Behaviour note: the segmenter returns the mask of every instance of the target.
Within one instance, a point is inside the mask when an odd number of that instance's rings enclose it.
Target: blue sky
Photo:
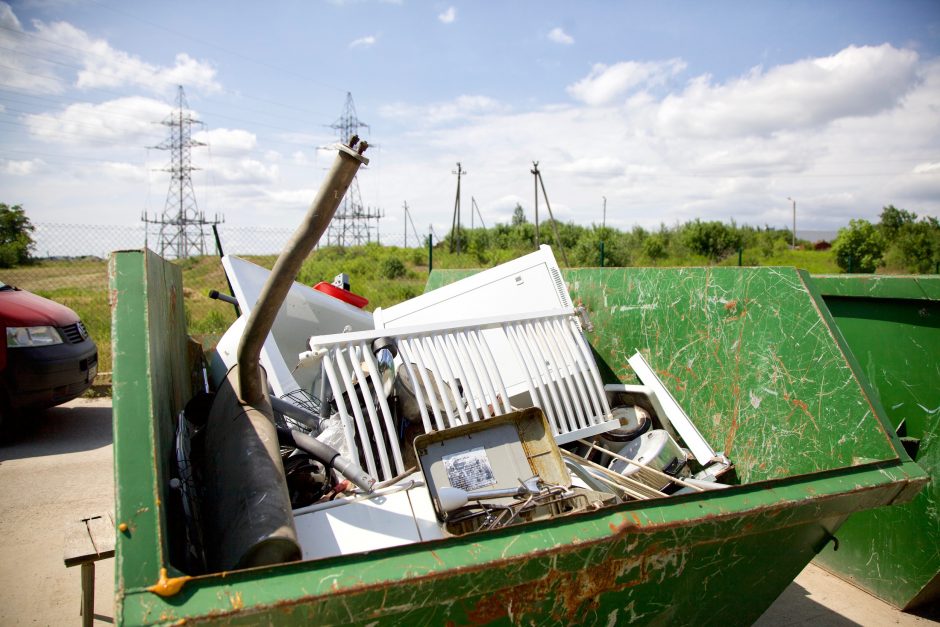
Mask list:
[[[308,204],[332,157],[318,148],[334,141],[329,126],[341,113],[347,90],[353,93],[359,117],[370,125],[372,165],[359,177],[364,203],[386,210],[383,232],[402,232],[402,203],[407,201],[421,231],[431,223],[440,235],[450,226],[457,160],[470,172],[463,185],[465,204],[474,196],[488,224],[508,220],[517,201],[532,211],[531,161],[538,160],[556,217],[583,224],[601,221],[602,196],[607,198],[607,223],[622,228],[671,224],[696,218],[788,227],[791,196],[798,201],[798,229],[835,229],[854,217],[874,219],[889,202],[926,216],[940,214],[940,2],[431,2],[358,0],[313,2],[180,2],[41,0],[0,5],[0,202],[22,203],[35,223],[137,224],[141,211],[162,212],[166,193],[166,152],[146,148],[163,142],[165,129],[156,123],[170,111],[176,84],[183,84],[191,107],[206,126],[198,135],[210,148],[193,150],[197,203],[207,214],[224,213],[228,225],[293,227]]]

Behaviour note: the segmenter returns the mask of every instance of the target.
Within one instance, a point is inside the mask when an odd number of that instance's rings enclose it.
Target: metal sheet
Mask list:
[[[934,480],[908,504],[854,514],[839,531],[840,546],[837,553],[828,548],[815,559],[823,567],[893,605],[903,608],[940,601],[940,277],[841,277],[814,277],[814,284],[822,294],[841,332],[873,387],[882,407],[895,429],[903,422],[906,435],[918,441],[915,460]]]

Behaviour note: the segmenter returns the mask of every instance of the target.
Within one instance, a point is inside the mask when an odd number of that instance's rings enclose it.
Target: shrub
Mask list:
[[[866,220],[860,219],[852,219],[848,227],[840,229],[832,249],[835,255],[838,266],[845,272],[863,273],[871,273],[881,264],[884,252],[885,244],[882,234],[876,227]]]

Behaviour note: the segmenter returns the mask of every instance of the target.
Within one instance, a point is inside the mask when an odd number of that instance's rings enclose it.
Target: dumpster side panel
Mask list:
[[[877,393],[895,429],[902,423],[916,461],[934,480],[908,504],[860,513],[851,517],[839,532],[840,547],[837,553],[828,548],[816,559],[822,566],[892,604],[904,608],[940,599],[940,591],[935,584],[940,574],[940,440],[940,296],[930,297],[940,279],[880,278],[832,278],[815,278],[840,329]]]
[[[643,503],[532,524],[522,533],[509,529],[360,555],[194,578],[174,597],[163,598],[141,590],[127,596],[127,622],[218,622],[224,624],[463,624],[497,622],[560,624],[637,620],[649,624],[750,624],[782,591],[852,511],[893,501],[910,482],[921,482],[922,474],[915,464],[859,468],[810,481],[784,481],[740,487],[733,493],[685,496],[656,503]]]
[[[169,476],[167,466],[173,451],[174,417],[191,393],[187,355],[181,271],[175,265],[165,262],[151,251],[125,251],[114,253],[108,265],[113,332],[113,399],[116,523],[126,530],[117,532],[115,573],[119,601],[124,591],[154,584],[167,564],[165,492]]]

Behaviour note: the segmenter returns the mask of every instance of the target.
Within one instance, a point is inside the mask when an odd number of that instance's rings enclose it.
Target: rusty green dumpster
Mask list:
[[[940,601],[940,425],[940,277],[838,276],[813,276],[813,281],[869,382],[909,454],[932,479],[931,484],[908,504],[854,514],[838,532],[839,550],[826,549],[815,560],[826,569],[899,608],[910,609]]]
[[[639,349],[706,438],[735,462],[738,480],[732,488],[621,504],[518,526],[332,558],[194,575],[181,569],[176,560],[183,537],[174,532],[170,476],[174,419],[192,390],[194,370],[184,324],[181,276],[177,268],[147,250],[114,253],[110,263],[110,292],[114,329],[114,449],[116,488],[116,622],[120,624],[475,624],[751,624],[831,539],[849,514],[909,500],[925,485],[925,472],[899,452],[900,444],[887,430],[883,410],[851,357],[807,274],[788,268],[584,269],[564,274],[571,296],[586,308],[595,328],[587,334],[606,381],[628,383],[634,378],[626,359]],[[456,277],[432,275],[429,288]]]

